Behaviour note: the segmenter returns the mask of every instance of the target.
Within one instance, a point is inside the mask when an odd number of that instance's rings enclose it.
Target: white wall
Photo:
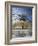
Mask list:
[[[4,19],[5,19],[5,1],[7,1],[7,0],[0,0],[0,46],[5,46],[4,41],[5,41],[5,20]],[[18,1],[18,2],[30,2],[30,3],[38,3],[38,0],[13,0],[13,1]],[[13,46],[37,46],[37,44],[35,43],[34,44],[20,44],[20,45],[13,45]],[[8,0],[9,1],[9,0]],[[12,1],[12,0],[11,0]],[[38,16],[37,16],[38,17]],[[38,18],[37,19],[38,19]]]

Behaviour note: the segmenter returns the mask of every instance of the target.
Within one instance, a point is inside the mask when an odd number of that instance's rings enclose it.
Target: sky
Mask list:
[[[27,14],[27,13],[31,15],[32,13],[32,8],[30,7],[22,7],[16,6],[12,6],[12,14]]]
[[[22,15],[23,13],[24,15],[23,14],[24,17],[24,18],[30,21],[32,21],[32,7],[25,7],[21,6],[23,7],[17,6],[13,6],[10,8],[12,8],[11,12],[12,11],[13,20],[18,20],[22,17],[18,16],[19,15],[23,16]]]

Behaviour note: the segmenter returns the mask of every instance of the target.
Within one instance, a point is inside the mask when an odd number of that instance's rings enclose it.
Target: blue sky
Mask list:
[[[28,20],[31,21],[32,21],[32,8],[30,7],[22,7],[16,6],[12,6],[12,14],[15,14],[13,15],[14,19],[18,20],[16,19],[20,20],[18,19],[22,18],[18,16],[18,14],[22,15],[23,13],[25,15],[24,18],[27,17]]]

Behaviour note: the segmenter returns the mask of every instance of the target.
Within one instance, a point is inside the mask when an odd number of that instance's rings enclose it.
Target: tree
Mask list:
[[[22,24],[22,29],[24,29],[24,23],[26,20],[26,16],[22,14],[23,15],[17,15],[22,18],[19,19],[24,22],[20,23]]]

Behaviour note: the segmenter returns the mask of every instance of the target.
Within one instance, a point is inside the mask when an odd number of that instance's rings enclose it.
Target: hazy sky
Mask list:
[[[32,8],[28,7],[19,7],[17,6],[15,7],[16,6],[12,7],[12,14],[28,14],[32,15]]]
[[[32,21],[32,8],[30,7],[22,7],[16,6],[12,6],[12,14],[15,14],[13,16],[13,20],[19,20],[21,17],[18,16],[18,14],[22,15],[23,13],[25,15],[24,18],[27,17],[28,20],[31,21]]]

